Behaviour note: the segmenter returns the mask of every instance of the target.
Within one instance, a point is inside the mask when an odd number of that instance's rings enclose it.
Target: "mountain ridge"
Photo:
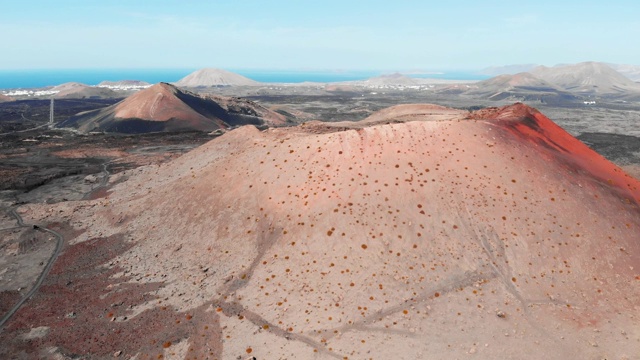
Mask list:
[[[599,94],[603,95],[612,94],[619,94],[628,91],[640,91],[640,86],[634,82],[605,64],[594,62],[586,62],[582,63],[552,67],[539,66],[530,71],[532,74],[542,79],[572,92],[587,94]]]

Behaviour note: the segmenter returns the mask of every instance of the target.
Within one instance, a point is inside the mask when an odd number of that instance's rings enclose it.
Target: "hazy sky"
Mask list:
[[[492,65],[531,63],[550,65],[591,60],[619,63],[640,64],[640,1],[630,1],[546,1],[480,1],[442,0],[436,1],[374,0],[360,1],[336,0],[292,1],[216,0],[204,1],[62,0],[0,1],[0,69],[55,68],[195,68],[204,67],[276,69],[362,69],[399,70],[476,69]]]

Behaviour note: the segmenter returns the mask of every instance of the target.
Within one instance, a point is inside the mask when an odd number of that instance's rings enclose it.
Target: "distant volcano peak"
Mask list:
[[[76,127],[85,132],[99,130],[110,132],[136,133],[145,132],[196,130],[203,131],[209,131],[241,125],[261,125],[265,124],[280,125],[286,121],[285,117],[250,101],[219,96],[202,96],[180,89],[174,85],[167,83],[159,83],[135,93],[124,100],[107,108],[79,114],[60,124],[59,127]]]
[[[259,83],[236,73],[230,72],[225,70],[214,68],[205,68],[196,71],[177,81],[175,84],[182,87],[204,87],[227,86],[254,86],[259,84]]]

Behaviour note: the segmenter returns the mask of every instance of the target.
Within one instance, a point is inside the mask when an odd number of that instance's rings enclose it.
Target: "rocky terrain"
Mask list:
[[[0,356],[10,358],[113,358],[327,358],[531,358],[634,358],[640,345],[638,325],[640,293],[640,183],[561,129],[536,110],[521,104],[470,112],[427,105],[404,105],[371,115],[365,122],[315,123],[260,132],[253,126],[240,127],[172,161],[127,171],[111,177],[95,200],[20,206],[17,211],[27,222],[44,225],[64,236],[64,248],[39,291],[19,310],[0,333]]]
[[[116,104],[112,99],[56,99],[55,121],[84,118],[82,132],[48,128],[49,100],[19,100],[0,104],[0,325],[0,358],[309,358],[529,358],[531,353],[548,358],[634,358],[638,344],[638,182],[626,174],[640,177],[638,110],[631,89],[606,94],[561,86],[526,72],[475,83],[416,81],[399,74],[343,84],[247,85],[196,87],[190,92],[162,83]],[[115,124],[117,112],[148,132],[177,120],[232,114],[225,136],[193,149],[225,131],[200,130],[130,135],[103,132],[96,124]],[[565,67],[565,79],[578,76],[593,89],[606,88],[614,76],[598,77],[598,66]],[[475,110],[519,100],[535,104],[562,127],[621,168],[606,161],[536,111],[523,105]],[[303,125],[258,131],[246,123],[260,126]],[[28,293],[36,294],[22,306],[18,306]],[[156,119],[137,123],[136,115]],[[3,315],[13,315],[5,325]]]
[[[181,90],[174,86],[166,83],[160,83],[135,93],[117,104],[101,109],[79,114],[59,123],[58,127],[69,127],[77,129],[82,132],[99,131],[123,133],[135,133],[185,131],[210,131],[248,124],[257,125],[283,125],[286,121],[285,116],[276,113],[258,105],[245,100],[228,98],[217,96],[202,96]]]

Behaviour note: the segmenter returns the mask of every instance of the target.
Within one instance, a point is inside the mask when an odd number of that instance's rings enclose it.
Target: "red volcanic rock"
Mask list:
[[[125,357],[272,358],[461,358],[473,354],[479,358],[631,358],[637,355],[640,293],[640,210],[638,181],[629,177],[531,108],[520,105],[442,117],[448,110],[438,107],[415,107],[427,111],[408,117],[407,106],[377,114],[382,121],[401,121],[389,124],[343,123],[260,130],[250,127],[236,129],[169,163],[128,172],[113,180],[108,197],[85,203],[81,202],[20,208],[27,221],[43,223],[67,219],[80,234],[72,238],[47,282],[0,334],[0,356],[9,357],[24,350],[34,357],[57,354],[106,356],[120,350]],[[49,333],[28,343],[21,339],[33,329],[47,327]],[[67,309],[77,309],[78,318],[62,318]]]
[[[95,131],[134,133],[165,131],[181,131],[190,130],[209,131],[247,124],[260,125],[280,125],[286,122],[285,117],[252,102],[243,99],[214,96],[203,97],[193,93],[183,91],[172,85],[165,83],[160,83],[135,93],[124,100],[107,108],[79,114],[61,123],[59,127],[75,127],[84,132]]]
[[[113,110],[113,117],[123,119],[134,118],[151,121],[161,122],[173,119],[179,119],[195,126],[200,123],[211,123],[210,119],[201,114],[181,100],[177,95],[181,91],[177,88],[165,83],[159,83],[147,89],[137,92],[115,106]]]
[[[495,122],[512,136],[516,136],[521,141],[533,143],[542,147],[541,151],[549,158],[554,158],[571,174],[575,174],[587,172],[591,177],[598,180],[620,196],[621,200],[627,203],[640,202],[640,189],[639,182],[621,169],[576,139],[538,111],[523,104],[517,104],[512,106],[483,110],[473,113],[471,119],[484,119]]]

